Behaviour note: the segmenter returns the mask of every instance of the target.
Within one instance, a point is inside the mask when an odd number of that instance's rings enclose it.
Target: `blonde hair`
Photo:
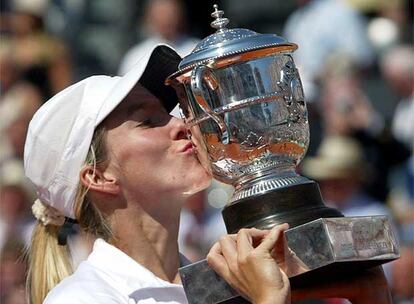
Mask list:
[[[60,227],[52,225],[44,226],[39,220],[32,235],[31,243],[27,254],[29,264],[27,282],[27,292],[30,304],[41,304],[44,300],[51,289],[57,285],[61,280],[70,275],[73,271],[70,259],[70,252],[67,245],[58,245],[57,239]],[[107,239],[111,236],[111,231],[104,216],[95,206],[90,200],[87,195],[89,188],[80,183],[78,189],[75,201],[75,215],[82,230],[91,235]],[[106,132],[105,128],[100,126],[95,130],[90,149],[85,164],[93,166],[104,165],[107,159],[107,155],[105,145]]]

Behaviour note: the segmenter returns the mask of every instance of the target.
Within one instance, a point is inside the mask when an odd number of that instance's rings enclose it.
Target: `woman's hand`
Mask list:
[[[275,226],[272,230],[245,229],[241,229],[237,235],[227,235],[221,238],[212,248],[207,256],[207,260],[210,266],[234,288],[240,292],[247,299],[256,304],[263,304],[267,303],[278,304],[290,303],[290,286],[288,278],[285,273],[281,271],[273,255],[284,250],[284,241],[283,232],[289,228],[287,224]]]

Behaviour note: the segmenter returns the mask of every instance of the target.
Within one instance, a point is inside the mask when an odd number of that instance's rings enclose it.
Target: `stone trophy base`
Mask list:
[[[292,288],[307,286],[309,282],[321,282],[326,279],[354,273],[361,270],[388,262],[399,257],[398,246],[389,221],[386,216],[344,217],[336,210],[325,206],[320,195],[319,188],[315,182],[311,181],[309,183],[292,186],[261,195],[260,200],[256,197],[237,202],[224,208],[223,215],[228,232],[233,233],[244,227],[253,227],[267,229],[277,224],[288,222],[291,228],[285,232],[287,247],[285,251],[285,262],[282,268],[290,279]],[[183,267],[179,271],[189,304],[238,303],[250,303],[245,300],[208,266],[206,259],[202,261]]]

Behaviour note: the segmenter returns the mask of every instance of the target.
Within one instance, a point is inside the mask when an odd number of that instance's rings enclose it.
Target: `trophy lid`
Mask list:
[[[179,66],[179,71],[199,64],[204,63],[210,60],[214,60],[228,56],[264,48],[279,46],[290,46],[295,47],[296,45],[277,35],[273,34],[262,34],[246,29],[239,28],[231,29],[227,29],[226,26],[229,22],[229,19],[222,17],[224,13],[222,10],[218,10],[218,7],[215,3],[214,7],[215,11],[211,15],[215,20],[210,24],[213,28],[217,29],[216,33],[209,36],[202,40],[188,56],[184,57]]]

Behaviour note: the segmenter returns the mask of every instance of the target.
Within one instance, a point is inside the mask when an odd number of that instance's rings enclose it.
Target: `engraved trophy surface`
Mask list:
[[[313,181],[296,173],[295,168],[304,157],[309,143],[309,130],[306,105],[300,77],[292,56],[298,46],[275,34],[259,34],[251,30],[226,28],[229,21],[215,4],[212,15],[215,19],[211,24],[217,31],[200,42],[190,55],[185,57],[179,65],[179,70],[165,81],[176,90],[180,103],[180,107],[193,142],[197,148],[198,157],[203,166],[218,180],[234,186],[236,191],[222,212],[227,231],[233,234],[243,227],[270,228],[276,224],[287,222],[291,228],[286,233],[289,249],[298,257],[296,266],[287,270],[289,278],[344,261],[374,260],[378,263],[398,258],[398,249],[386,218],[365,217],[358,220],[343,217],[338,210],[326,207],[322,200],[318,185]],[[235,292],[224,282],[203,261],[187,267],[181,271],[182,280],[190,303],[217,303],[235,296]],[[364,258],[355,247],[359,232],[355,225],[369,230],[381,228],[388,231],[386,235],[377,233],[369,242],[386,242],[385,250],[371,250]],[[341,243],[341,234],[347,241]],[[337,232],[342,226],[343,234]],[[348,251],[348,256],[341,251]],[[201,285],[208,285],[204,290]]]

